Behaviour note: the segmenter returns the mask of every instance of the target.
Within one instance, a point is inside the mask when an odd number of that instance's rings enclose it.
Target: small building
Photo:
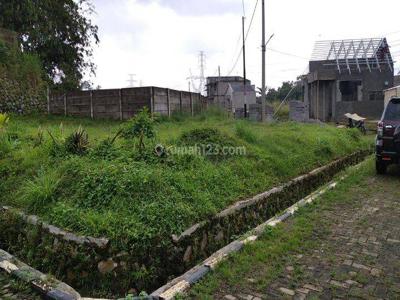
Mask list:
[[[393,61],[386,38],[371,39],[347,40],[321,41],[316,42],[312,57],[309,63],[309,73],[303,79],[304,99],[309,108],[309,116],[313,119],[318,119],[325,122],[342,120],[345,113],[355,113],[368,118],[380,118],[384,107],[384,91],[394,85]]]
[[[247,104],[247,108],[248,107],[253,104],[257,104],[257,99],[256,95],[255,86],[251,84],[251,80],[247,80],[245,85],[243,77],[235,76],[228,76],[226,77],[207,77],[207,95],[209,103],[215,104],[233,112],[237,109],[244,109],[244,105]]]

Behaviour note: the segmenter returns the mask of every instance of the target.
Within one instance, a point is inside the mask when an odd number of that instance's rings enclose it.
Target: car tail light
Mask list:
[[[382,121],[378,123],[377,133],[378,137],[383,137],[383,135],[384,125]]]

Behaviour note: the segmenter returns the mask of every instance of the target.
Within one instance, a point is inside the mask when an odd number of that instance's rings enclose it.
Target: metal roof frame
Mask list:
[[[352,71],[351,65],[356,65],[358,72],[361,72],[361,66],[365,64],[371,73],[373,68],[377,68],[380,72],[382,70],[381,66],[386,63],[392,71],[393,69],[393,61],[386,38],[372,38],[368,39],[354,39],[342,40],[316,41],[311,61],[322,61],[333,62],[330,65],[335,62],[337,70],[341,73],[343,68],[346,68],[350,75]],[[381,57],[383,53],[384,57],[380,58]]]

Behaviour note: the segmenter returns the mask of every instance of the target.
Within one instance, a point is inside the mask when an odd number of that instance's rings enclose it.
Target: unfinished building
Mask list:
[[[309,110],[309,118],[318,119],[325,122],[342,120],[345,113],[355,113],[370,118],[380,118],[384,107],[384,90],[393,86],[394,76],[393,61],[386,38],[374,38],[370,39],[322,41],[316,42],[312,57],[309,63],[309,74],[303,77],[304,100]]]
[[[209,103],[215,104],[228,110],[234,112],[237,110],[243,110],[246,103],[248,107],[257,103],[256,99],[257,101],[255,86],[251,84],[251,81],[247,79],[245,85],[243,77],[237,76],[226,76],[222,77],[207,77],[207,95]]]

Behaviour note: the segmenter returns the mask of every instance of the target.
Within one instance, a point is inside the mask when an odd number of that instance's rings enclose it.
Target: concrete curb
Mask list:
[[[337,181],[332,181],[326,185],[304,198],[285,210],[278,216],[276,216],[261,224],[247,233],[237,240],[229,244],[216,252],[204,261],[180,276],[153,292],[150,296],[152,296],[159,299],[168,300],[172,299],[179,294],[187,292],[190,288],[212,270],[220,263],[228,258],[228,256],[241,250],[244,245],[255,242],[262,234],[268,226],[274,227],[294,215],[300,208],[310,204],[326,192],[335,188],[339,182],[343,180],[349,176],[347,175],[340,177]],[[362,163],[352,167],[357,169]]]
[[[71,287],[62,282],[61,282],[34,269],[22,262],[10,254],[0,249],[0,270],[1,270],[29,284],[41,295],[46,299],[61,300],[76,300],[81,299],[81,296]]]
[[[45,299],[56,300],[112,300],[110,299],[100,299],[81,297],[81,295],[70,286],[58,280],[51,276],[44,274],[22,262],[15,257],[4,250],[0,249],[0,272],[4,272],[32,286],[33,289],[41,296]],[[138,300],[155,299],[154,297],[148,296],[143,297],[133,297],[132,300]]]
[[[48,224],[45,222],[41,221],[39,217],[34,215],[27,215],[21,211],[12,207],[8,206],[0,206],[0,213],[13,213],[19,216],[23,219],[25,223],[33,226],[37,226],[46,232],[67,242],[72,243],[78,245],[83,245],[87,247],[104,250],[108,247],[110,243],[108,239],[104,238],[96,238],[88,236],[79,236],[52,225]]]

